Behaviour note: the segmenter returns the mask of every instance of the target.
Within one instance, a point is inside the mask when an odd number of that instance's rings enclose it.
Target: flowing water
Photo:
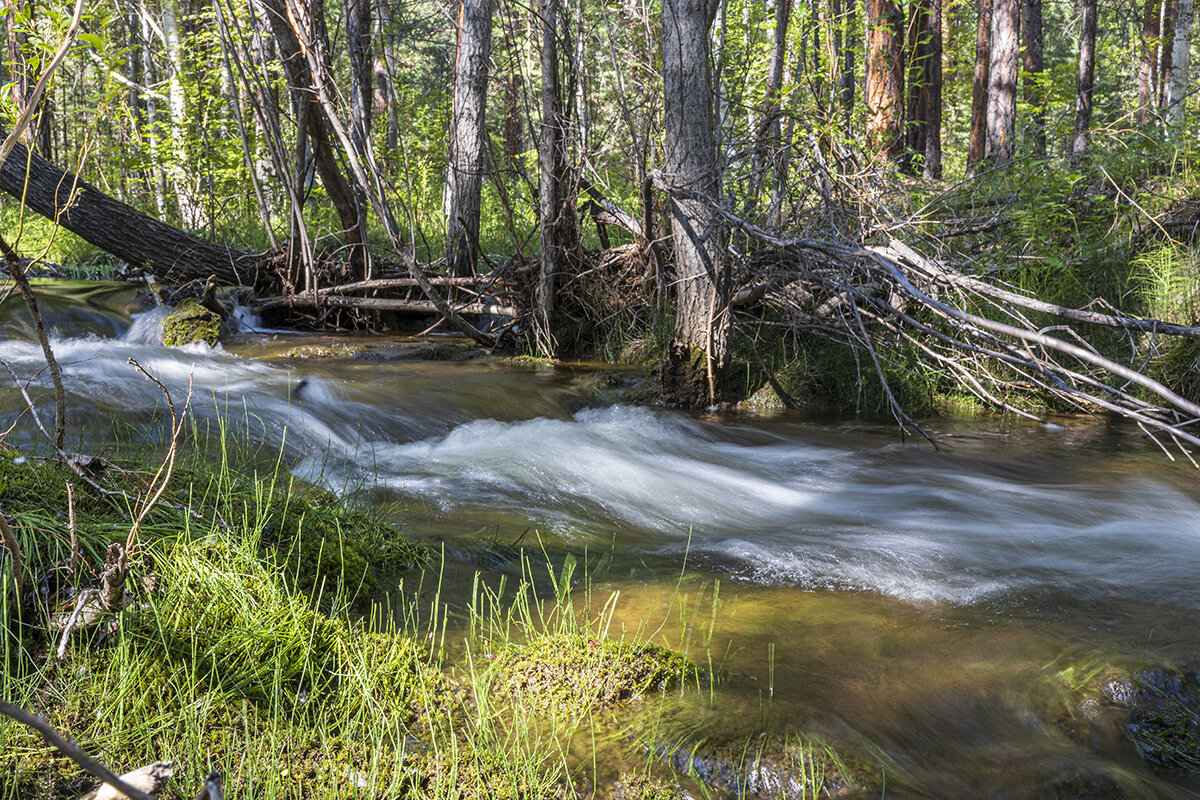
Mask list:
[[[406,523],[419,535],[444,544],[454,575],[469,575],[497,545],[537,542],[548,551],[581,553],[605,567],[594,579],[621,592],[618,621],[658,620],[664,638],[710,655],[728,675],[715,700],[669,711],[663,723],[673,736],[805,732],[871,754],[872,781],[892,797],[1067,797],[1069,776],[1104,775],[1134,797],[1200,797],[1188,779],[1154,774],[1125,740],[1088,721],[1071,690],[1073,677],[1093,669],[1200,661],[1200,473],[1169,459],[1127,426],[1103,420],[1067,417],[1047,426],[1001,418],[931,424],[943,451],[916,440],[901,441],[892,424],[848,418],[713,416],[648,409],[619,402],[625,374],[588,365],[554,368],[481,357],[454,362],[413,359],[425,345],[405,339],[346,340],[248,329],[218,348],[166,349],[152,343],[161,311],[141,312],[128,286],[48,286],[45,307],[69,396],[71,426],[94,448],[112,419],[141,426],[162,415],[162,394],[125,362],[134,357],[182,398],[191,386],[193,411],[200,420],[223,421],[249,440],[284,446],[298,474],[378,503],[404,502]],[[12,297],[0,309],[0,356],[26,378],[43,367]],[[0,421],[6,428],[23,406],[9,387],[0,388]],[[296,347],[333,349],[334,357],[300,358]]]

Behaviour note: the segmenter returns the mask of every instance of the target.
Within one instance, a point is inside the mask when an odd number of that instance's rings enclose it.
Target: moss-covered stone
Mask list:
[[[508,645],[498,656],[495,691],[540,713],[574,715],[592,708],[602,708],[637,697],[654,688],[662,688],[695,674],[695,667],[681,655],[659,645],[593,638],[585,631],[536,636],[526,643]]]
[[[204,307],[194,298],[189,298],[182,301],[175,310],[166,316],[162,323],[164,346],[182,346],[198,342],[204,342],[211,346],[218,344],[222,320],[219,315]]]

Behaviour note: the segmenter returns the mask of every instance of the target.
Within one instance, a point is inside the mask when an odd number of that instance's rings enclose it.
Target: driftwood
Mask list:
[[[297,295],[286,298],[273,298],[263,302],[256,307],[259,312],[285,307],[336,308],[351,308],[376,311],[395,311],[428,314],[438,314],[442,311],[433,301],[375,297],[367,298],[331,294],[318,296],[306,295]],[[516,307],[485,303],[469,303],[452,306],[456,314],[483,315],[517,317],[521,314]]]

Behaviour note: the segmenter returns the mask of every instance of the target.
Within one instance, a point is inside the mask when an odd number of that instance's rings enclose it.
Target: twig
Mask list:
[[[64,626],[56,653],[59,660],[65,657],[71,633],[78,624],[87,605],[97,593],[95,589],[85,589],[79,593],[76,599],[76,603],[71,615]]]
[[[117,776],[104,765],[84,752],[71,740],[65,738],[52,728],[45,719],[4,701],[0,701],[0,713],[38,732],[48,743],[91,775],[121,792],[132,800],[156,800],[152,796],[130,785]]]
[[[125,549],[130,555],[134,553],[140,526],[146,516],[163,494],[171,478],[177,452],[178,441],[192,397],[192,379],[189,375],[188,393],[182,414],[177,415],[173,401],[169,391],[154,375],[146,370],[135,359],[131,358],[127,362],[156,384],[165,396],[171,416],[171,440],[166,457],[151,480],[148,495],[134,521],[126,542]]]
[[[68,514],[70,550],[69,567],[73,580],[77,575],[80,555],[74,498],[74,487],[70,481],[66,481],[66,487],[68,502]]]
[[[0,512],[0,537],[12,560],[12,570],[18,605],[18,607],[24,594],[24,570],[23,561],[19,544],[12,533],[5,516]]]

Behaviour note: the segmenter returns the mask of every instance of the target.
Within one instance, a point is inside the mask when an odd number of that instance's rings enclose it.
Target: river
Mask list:
[[[1003,417],[929,422],[942,451],[918,439],[903,440],[888,421],[809,415],[689,414],[635,406],[621,401],[632,374],[602,365],[547,366],[488,357],[438,361],[411,358],[428,345],[401,337],[366,340],[267,331],[243,333],[219,347],[164,348],[152,342],[161,311],[139,312],[133,289],[120,285],[64,284],[46,290],[45,308],[69,396],[71,435],[78,446],[101,447],[114,420],[141,427],[162,416],[162,393],[125,363],[134,356],[181,398],[191,389],[193,413],[204,422],[223,420],[241,441],[284,447],[297,474],[397,512],[417,535],[442,545],[453,575],[465,582],[478,564],[502,570],[481,544],[537,543],[551,553],[574,552],[596,564],[596,585],[621,592],[617,620],[632,626],[674,608],[701,608],[692,622],[666,619],[660,634],[669,641],[703,642],[727,675],[715,698],[675,712],[664,724],[691,733],[809,732],[874,753],[888,797],[1063,797],[1063,777],[1103,775],[1133,797],[1196,797],[1196,785],[1151,771],[1127,743],[1089,727],[1064,686],[1085,666],[1121,668],[1200,661],[1200,476],[1190,465],[1173,463],[1134,428],[1102,418],[1064,417],[1047,426]],[[0,356],[26,378],[44,366],[13,296],[0,310]],[[6,427],[20,409],[16,392],[0,387],[0,420]],[[299,348],[323,348],[330,357],[304,358]]]

